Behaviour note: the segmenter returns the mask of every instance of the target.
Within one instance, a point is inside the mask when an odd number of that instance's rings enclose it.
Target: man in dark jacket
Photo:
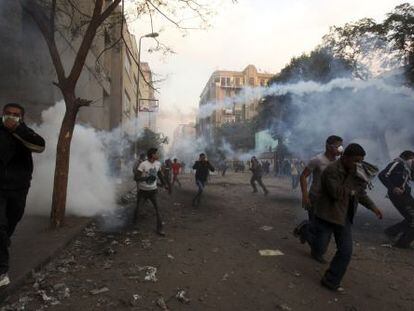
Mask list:
[[[2,118],[0,122],[0,287],[10,283],[7,273],[9,268],[9,254],[8,250],[10,243],[10,238],[14,232],[17,224],[21,219],[23,215],[25,207],[27,194],[29,189],[33,170],[32,152],[43,152],[46,142],[23,122],[24,114],[24,108],[17,104],[8,104],[4,106]]]
[[[382,219],[382,214],[375,204],[368,196],[366,192],[367,182],[359,177],[357,173],[357,166],[361,164],[366,154],[363,148],[357,144],[350,144],[345,150],[343,156],[338,160],[329,165],[323,172],[321,178],[321,189],[320,194],[315,203],[314,235],[306,235],[307,230],[303,230],[306,241],[310,244],[312,253],[318,255],[325,251],[326,240],[331,238],[330,237],[333,232],[336,241],[337,251],[329,267],[321,281],[322,285],[332,290],[343,291],[341,285],[341,281],[346,271],[351,259],[352,253],[352,232],[351,228],[358,204],[359,203],[376,214],[379,219]]]
[[[390,238],[395,238],[400,234],[402,234],[394,245],[394,246],[402,248],[409,248],[414,238],[414,199],[411,194],[411,190],[410,183],[413,177],[414,165],[414,151],[404,151],[399,157],[392,162],[380,173],[379,177],[382,182],[388,189],[388,197],[399,212],[404,218],[404,220],[386,229],[385,232]]]
[[[206,158],[205,154],[201,153],[199,156],[199,160],[195,162],[194,166],[193,164],[193,169],[196,170],[195,177],[196,184],[198,188],[198,191],[196,195],[193,199],[193,206],[198,206],[200,203],[202,193],[207,181],[209,174],[210,171],[213,172],[216,170],[214,168]]]
[[[268,191],[264,184],[262,180],[263,173],[263,169],[261,164],[259,162],[255,156],[254,155],[251,159],[250,165],[250,169],[252,173],[252,176],[250,180],[250,183],[253,189],[253,193],[257,193],[258,191],[256,184],[256,182],[260,185],[263,190],[264,194],[267,195]]]

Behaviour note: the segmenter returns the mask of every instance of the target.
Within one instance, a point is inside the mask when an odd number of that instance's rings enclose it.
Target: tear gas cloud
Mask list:
[[[111,212],[117,207],[116,200],[117,179],[113,174],[110,157],[119,157],[129,146],[126,139],[121,139],[121,129],[117,128],[111,132],[98,131],[90,127],[77,124],[74,131],[71,147],[71,152],[67,202],[67,211],[68,215],[87,216],[92,216]],[[65,109],[64,102],[60,102],[42,113],[42,124],[33,127],[46,141],[47,147],[44,153],[34,156],[35,167],[32,184],[28,198],[28,212],[32,214],[42,214],[46,215],[50,214],[57,143],[58,135]],[[129,172],[133,164],[125,164]],[[135,124],[131,123],[125,127],[132,129]]]
[[[211,102],[200,107],[199,118],[208,117],[215,109],[232,108],[234,104],[247,104],[253,101],[269,96],[277,96],[290,95],[289,103],[295,115],[291,121],[284,121],[291,124],[283,124],[276,116],[268,129],[274,133],[275,127],[285,127],[284,133],[287,139],[286,144],[292,152],[305,158],[309,157],[318,147],[320,152],[324,147],[324,142],[329,135],[335,134],[343,137],[347,144],[351,141],[361,142],[367,150],[369,160],[382,163],[397,155],[403,150],[413,148],[413,126],[412,117],[414,113],[414,90],[403,85],[401,79],[389,77],[362,80],[347,78],[335,79],[325,84],[318,83],[311,81],[302,81],[290,84],[276,84],[269,87],[246,88],[237,96],[229,98],[219,102]],[[278,105],[277,100],[273,105]]]

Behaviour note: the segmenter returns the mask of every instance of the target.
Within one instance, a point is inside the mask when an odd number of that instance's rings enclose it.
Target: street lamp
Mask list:
[[[139,38],[138,55],[138,71],[137,92],[137,100],[135,112],[135,135],[136,133],[134,148],[134,155],[137,159],[137,151],[138,147],[137,143],[138,133],[138,114],[140,102],[140,74],[141,76],[141,73],[143,78],[143,74],[141,70],[141,60],[140,62],[141,54],[141,42],[143,38],[155,38],[159,36],[159,34],[155,32],[154,32],[144,35]]]

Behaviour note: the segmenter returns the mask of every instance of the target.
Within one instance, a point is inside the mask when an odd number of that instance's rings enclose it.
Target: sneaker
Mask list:
[[[323,264],[327,264],[329,262],[321,255],[316,254],[312,252],[311,253],[312,258],[319,262],[319,263]]]
[[[0,287],[6,286],[10,284],[10,280],[7,273],[0,275]]]
[[[340,293],[344,293],[345,291],[345,289],[340,285],[334,285],[328,281],[327,281],[325,277],[324,276],[321,280],[321,285],[326,288],[332,291],[334,291]]]

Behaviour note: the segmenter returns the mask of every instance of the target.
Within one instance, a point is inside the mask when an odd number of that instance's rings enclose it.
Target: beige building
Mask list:
[[[140,108],[138,121],[139,121],[141,127],[148,128],[154,132],[158,131],[157,130],[157,122],[156,124],[158,109],[158,101],[155,97],[155,92],[153,82],[153,75],[149,64],[145,62],[141,62],[141,72],[143,73],[138,76],[140,77],[139,86],[140,93],[139,100],[139,108]]]
[[[199,108],[207,104],[221,101],[238,95],[241,90],[246,87],[251,87],[266,86],[269,80],[274,74],[258,72],[254,65],[249,65],[242,71],[226,71],[220,70],[213,73],[204,88],[200,97]],[[231,107],[217,109],[209,116],[205,118],[199,118],[197,121],[197,136],[211,137],[214,129],[227,123],[244,122],[252,119],[258,112],[258,101],[236,104]]]

